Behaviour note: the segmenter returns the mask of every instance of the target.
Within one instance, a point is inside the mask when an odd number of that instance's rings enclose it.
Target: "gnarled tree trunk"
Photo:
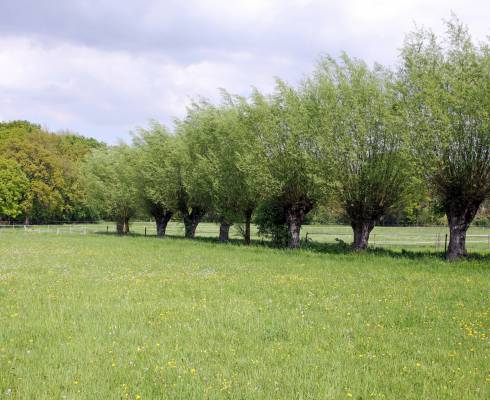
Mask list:
[[[250,245],[251,241],[251,221],[253,210],[248,208],[245,212],[245,233],[244,242],[246,246]]]
[[[154,216],[156,225],[157,235],[159,237],[164,237],[166,232],[167,225],[171,218],[173,213],[169,211],[167,211]]]
[[[306,201],[288,207],[286,217],[289,236],[288,248],[300,248],[300,233],[302,224],[308,212],[312,209],[314,204],[310,201]]]
[[[232,224],[228,222],[223,220],[220,224],[219,237],[219,241],[222,242],[228,242],[229,240],[229,231]]]
[[[185,230],[185,238],[195,239],[195,235],[196,229],[203,216],[205,215],[205,211],[202,209],[197,207],[193,207],[191,212],[183,213],[183,219]]]
[[[369,236],[375,225],[375,221],[373,218],[372,220],[352,221],[351,224],[353,231],[354,235],[354,239],[352,245],[353,250],[358,251],[365,250],[368,246]]]
[[[476,202],[464,207],[447,207],[446,210],[447,217],[450,233],[450,239],[446,255],[446,259],[451,260],[455,260],[467,256],[466,243],[466,237],[467,231],[478,210],[481,202]]]
[[[117,233],[123,235],[129,233],[129,218],[125,217],[121,217],[123,218],[118,219],[116,223]]]

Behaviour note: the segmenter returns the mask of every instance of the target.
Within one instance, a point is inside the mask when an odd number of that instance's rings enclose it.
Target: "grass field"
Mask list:
[[[370,235],[370,247],[397,249],[405,248],[413,250],[428,250],[436,252],[443,252],[445,243],[445,235],[449,233],[447,227],[442,226],[424,227],[389,227],[377,226]],[[314,243],[336,243],[340,240],[351,244],[353,236],[351,227],[344,225],[304,225],[301,233],[304,241],[308,236],[308,241]],[[28,229],[33,232],[66,234],[73,233],[114,233],[116,229],[114,223],[108,222],[107,223],[91,224],[57,225],[30,226]],[[467,241],[467,247],[469,251],[490,252],[490,228],[473,226],[468,230]],[[148,236],[156,235],[155,223],[149,222],[132,222],[131,227],[131,233],[138,235],[145,235],[145,229]],[[197,237],[218,238],[219,225],[212,223],[200,223],[196,232]],[[176,237],[184,237],[184,227],[182,223],[171,222],[166,230],[168,234]],[[230,231],[230,237],[237,240],[241,239],[240,231],[234,225]],[[256,228],[252,225],[252,238],[259,241],[268,240],[258,236]],[[0,234],[2,229],[13,229],[8,226],[0,226]],[[14,229],[24,230],[24,226],[18,226]]]
[[[370,252],[362,255],[310,250],[288,251],[169,238],[159,239],[138,236],[37,234],[11,230],[0,231],[0,398],[31,399],[416,399],[489,399],[490,391],[490,259],[488,251],[473,260],[450,264],[428,253]]]

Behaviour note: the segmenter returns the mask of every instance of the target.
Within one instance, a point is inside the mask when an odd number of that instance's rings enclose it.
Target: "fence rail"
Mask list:
[[[385,233],[379,233],[371,234],[370,239],[370,245],[382,247],[386,246],[391,247],[416,246],[433,247],[436,249],[447,247],[449,237],[449,233],[418,232],[414,233],[389,232]],[[353,241],[353,234],[345,232],[315,232],[307,231],[305,236],[307,241],[326,243],[330,243],[341,240],[347,242]],[[466,237],[466,243],[468,247],[474,246],[481,248],[486,248],[490,249],[490,230],[489,233],[477,234],[469,233]],[[400,227],[401,230],[406,228]]]

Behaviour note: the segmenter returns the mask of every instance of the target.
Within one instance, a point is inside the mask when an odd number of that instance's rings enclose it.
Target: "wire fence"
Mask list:
[[[442,249],[447,249],[449,238],[449,233],[405,233],[400,232],[396,233],[372,233],[368,244],[372,247],[431,247],[438,251]],[[353,235],[348,233],[314,232],[307,232],[305,236],[306,241],[325,243],[343,242],[350,243],[353,239]],[[490,233],[484,234],[467,234],[466,239],[466,244],[468,248],[481,249],[490,249]],[[409,228],[399,228],[400,230]]]
[[[431,248],[437,251],[441,251],[448,247],[449,233],[447,227],[439,226],[427,226],[425,227],[376,227],[371,234],[369,243],[371,247],[387,247],[392,248],[415,247]],[[116,225],[110,221],[101,223],[75,223],[36,225],[0,225],[0,232],[12,231],[23,232],[27,234],[43,233],[57,235],[65,235],[74,234],[79,235],[116,233]],[[335,243],[340,242],[351,243],[354,238],[350,227],[343,225],[305,225],[302,231],[302,240],[311,243]],[[466,241],[468,249],[479,250],[490,250],[490,227],[471,227],[467,234]],[[156,227],[153,223],[145,221],[131,223],[131,233],[148,237],[156,236]],[[219,225],[212,223],[200,223],[195,234],[199,237],[217,237],[219,233]],[[166,233],[172,236],[184,236],[184,227],[182,223],[172,222],[168,225]],[[230,238],[238,239],[242,237],[239,229],[231,229]],[[252,227],[252,238],[262,240],[258,235],[256,227]]]

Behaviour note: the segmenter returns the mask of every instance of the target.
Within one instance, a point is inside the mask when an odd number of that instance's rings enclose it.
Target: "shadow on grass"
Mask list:
[[[403,248],[391,249],[383,247],[368,247],[368,249],[359,254],[370,254],[396,258],[402,258],[416,260],[426,259],[428,258],[445,260],[445,253],[442,251],[437,251],[426,249],[407,249]],[[339,254],[356,254],[349,245],[341,241],[337,243],[325,243],[309,242],[303,247],[313,251],[322,253]],[[483,253],[473,252],[460,261],[488,261],[490,264],[490,253]]]
[[[357,254],[376,255],[398,259],[402,258],[405,259],[418,260],[430,258],[431,259],[445,259],[443,250],[437,252],[427,249],[391,249],[380,247],[371,247],[366,250]],[[309,241],[301,241],[301,251],[308,251],[325,254],[340,255],[356,254],[348,243],[338,239],[336,243],[323,243]],[[268,240],[252,240],[251,246],[245,246],[243,239],[232,238],[227,243],[221,243],[217,237],[205,237],[197,236],[192,240],[196,242],[237,246],[246,247],[265,248],[288,251],[298,251],[296,250],[277,246]],[[150,239],[167,240],[189,240],[180,235],[165,234],[165,237],[158,237],[155,235],[146,235],[142,233],[132,232],[124,236],[135,237],[146,237]],[[470,254],[461,261],[472,261],[489,262],[490,268],[490,253],[479,253],[475,252]],[[96,233],[98,234],[112,236],[122,236],[114,232],[101,232]]]

